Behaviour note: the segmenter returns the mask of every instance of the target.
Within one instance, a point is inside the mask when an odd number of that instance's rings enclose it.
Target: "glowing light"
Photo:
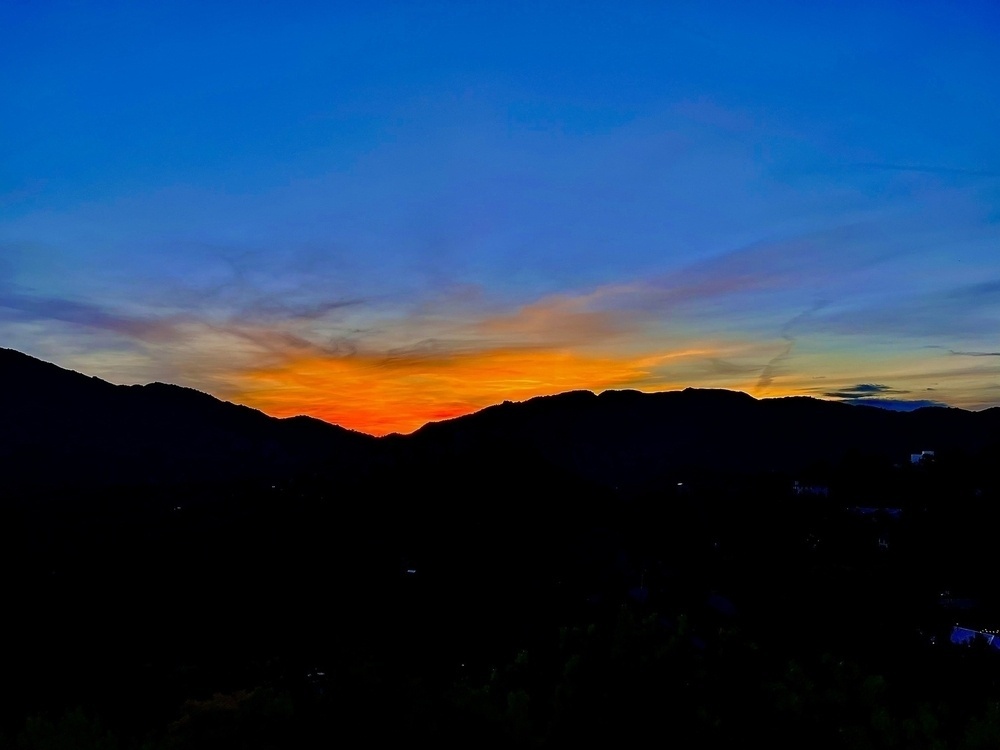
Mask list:
[[[429,422],[456,417],[507,400],[521,400],[579,389],[596,391],[644,386],[654,391],[679,387],[672,383],[659,383],[649,388],[648,354],[639,356],[590,355],[565,351],[526,348],[453,354],[440,356],[377,357],[369,356],[295,358],[272,368],[246,371],[241,377],[241,387],[230,397],[276,416],[292,416],[305,413],[345,427],[377,435],[410,432]],[[678,352],[664,356],[683,357],[684,352]]]

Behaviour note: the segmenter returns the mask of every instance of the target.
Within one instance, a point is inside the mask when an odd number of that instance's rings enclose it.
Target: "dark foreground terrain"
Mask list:
[[[936,408],[908,414],[801,399],[762,401],[729,392],[573,394],[498,407],[416,433],[377,440],[309,420],[277,420],[173,386],[116,387],[3,349],[0,355],[0,467],[0,564],[5,632],[0,748],[284,748],[431,743],[459,747],[556,747],[639,744],[706,747],[761,741],[777,747],[974,748],[1000,745],[1000,652],[990,642],[1000,616],[994,559],[998,524],[997,415]]]

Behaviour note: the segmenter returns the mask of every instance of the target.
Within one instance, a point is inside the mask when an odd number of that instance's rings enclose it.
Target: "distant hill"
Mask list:
[[[551,489],[565,482],[612,488],[655,486],[685,473],[750,472],[802,472],[856,458],[898,463],[923,450],[975,456],[997,450],[1000,439],[1000,408],[977,412],[938,406],[903,412],[802,397],[756,399],[742,392],[694,388],[662,393],[578,391],[490,407],[471,415],[427,425],[411,435],[376,438],[305,417],[277,419],[191,389],[163,384],[120,386],[46,363],[10,349],[0,349],[0,457],[8,486],[76,486],[202,482],[292,477],[310,471],[332,479],[369,483],[375,488],[411,491],[427,483],[443,489],[517,487],[536,481]]]

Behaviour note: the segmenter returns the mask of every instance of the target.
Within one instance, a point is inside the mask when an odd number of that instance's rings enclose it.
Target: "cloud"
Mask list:
[[[989,357],[1000,356],[1000,351],[977,351],[957,350],[939,345],[928,345],[924,348],[933,349],[939,349],[947,351],[950,355],[957,356],[980,357]]]
[[[710,357],[705,360],[707,365],[706,370],[716,375],[727,376],[739,376],[743,377],[757,375],[760,371],[760,366],[756,363],[737,363],[718,357]]]
[[[828,391],[823,393],[824,397],[840,399],[852,399],[863,398],[878,394],[880,395],[889,394],[906,394],[910,391],[895,389],[882,384],[870,383],[860,383],[834,391]]]
[[[340,269],[335,261],[316,257],[317,253],[304,251],[271,253],[206,247],[201,249],[206,257],[195,263],[179,263],[177,267],[166,266],[158,277],[143,279],[143,286],[148,289],[146,303],[159,309],[183,309],[201,317],[245,322],[280,322],[288,320],[317,320],[347,308],[363,305],[366,300],[362,295],[347,292],[338,282]]]
[[[162,342],[177,336],[177,327],[182,321],[180,316],[162,318],[124,313],[93,303],[57,297],[34,296],[0,289],[0,316],[23,321],[56,321],[111,332],[133,339],[146,342]]]
[[[859,383],[836,390],[821,392],[822,397],[838,400],[843,403],[862,406],[870,406],[897,411],[912,411],[916,409],[933,406],[948,406],[942,402],[925,399],[910,399],[888,398],[884,396],[906,395],[912,392],[908,390],[893,388],[884,384],[874,383]]]
[[[605,292],[599,289],[596,293],[574,297],[566,295],[555,295],[521,307],[512,313],[490,316],[476,322],[473,326],[475,332],[488,338],[497,337],[526,343],[531,342],[558,345],[586,345],[618,336],[636,328],[643,318],[622,310],[599,309]]]
[[[802,286],[816,287],[846,263],[857,269],[881,262],[886,254],[872,252],[862,240],[867,234],[859,227],[849,226],[787,239],[754,243],[672,271],[636,281],[607,284],[578,292],[547,295],[511,310],[500,310],[483,314],[473,309],[464,311],[469,318],[468,333],[476,339],[507,345],[589,346],[647,334],[651,328],[676,321],[689,330],[692,318],[701,318],[731,326],[744,322],[754,325],[751,300],[763,294],[774,295],[789,292],[800,297]],[[781,325],[777,335],[792,343],[792,332],[829,302],[824,299],[808,303],[806,309]],[[448,318],[449,311],[431,306],[432,315]],[[774,309],[767,306],[756,315],[774,316]],[[735,322],[729,315],[736,307],[743,313]]]
[[[659,312],[685,305],[706,302],[716,303],[719,298],[779,292],[801,293],[802,289],[812,290],[827,288],[846,276],[881,264],[903,251],[876,249],[871,242],[871,228],[860,222],[785,238],[760,241],[711,257],[678,270],[629,285],[606,287],[600,296],[627,296],[632,306]],[[801,315],[809,315],[816,311],[811,308]]]
[[[783,325],[780,335],[786,342],[785,348],[765,365],[757,381],[755,392],[763,392],[771,385],[778,370],[780,363],[789,358],[795,345],[796,341],[791,332],[798,324],[826,305],[826,301],[819,301],[810,308],[795,316]]]
[[[865,226],[851,225],[779,240],[755,242],[666,273],[627,282],[606,284],[572,294],[554,294],[540,298],[509,312],[503,311],[479,318],[472,326],[475,337],[495,338],[496,342],[583,346],[661,334],[668,331],[725,330],[764,336],[768,325],[786,344],[763,368],[757,364],[758,389],[769,387],[782,361],[789,356],[795,344],[794,333],[831,302],[825,294],[816,299],[818,291],[847,272],[860,272],[887,259],[889,252],[872,250]],[[784,315],[789,303],[806,309],[777,326],[772,320],[778,315]]]
[[[874,304],[846,309],[817,318],[814,322],[814,329],[844,334],[885,334],[915,338],[935,337],[992,336],[996,330],[996,316],[1000,306],[1000,279],[991,281],[959,285],[951,288],[906,296],[882,297]]]

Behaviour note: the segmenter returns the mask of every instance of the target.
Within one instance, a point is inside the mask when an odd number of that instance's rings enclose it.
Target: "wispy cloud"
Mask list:
[[[904,251],[877,246],[871,242],[872,229],[861,224],[853,224],[784,238],[755,242],[711,257],[678,270],[632,284],[602,288],[596,296],[624,300],[627,307],[663,312],[679,307],[765,293],[826,289],[852,275],[886,262]]]
[[[845,334],[885,334],[915,339],[980,337],[994,334],[996,330],[996,316],[1000,309],[1000,280],[953,286],[945,289],[905,295],[893,293],[862,306],[850,306],[817,318],[814,322],[815,329]]]
[[[912,394],[910,390],[894,388],[883,384],[875,383],[860,383],[835,390],[823,391],[819,394],[824,397],[855,405],[871,406],[898,411],[908,411],[931,406],[946,406],[943,402],[927,399],[898,398],[894,396],[904,396]]]
[[[826,301],[818,301],[809,309],[797,315],[783,325],[780,334],[781,338],[787,343],[784,349],[764,366],[757,381],[755,392],[762,395],[771,385],[778,371],[780,364],[789,358],[795,345],[796,341],[792,333],[796,325],[806,320],[814,313],[826,305]]]
[[[851,386],[848,386],[840,390],[823,392],[823,395],[829,398],[844,399],[853,399],[870,397],[875,395],[904,394],[911,393],[907,390],[895,389],[882,384],[870,383],[862,383]]]
[[[638,322],[624,310],[600,309],[603,293],[600,289],[597,293],[575,297],[556,295],[524,306],[508,314],[502,314],[484,318],[473,325],[474,331],[488,338],[495,337],[523,342],[543,342],[565,346],[592,343],[612,338],[634,329]]]
[[[56,321],[109,332],[145,342],[161,342],[177,336],[177,326],[184,320],[179,316],[162,318],[124,313],[90,302],[54,297],[34,296],[0,289],[0,317],[24,321]]]
[[[951,355],[956,356],[979,357],[1000,357],[1000,351],[974,351],[958,350],[939,345],[928,345],[924,348],[935,349],[941,349],[946,351]]]

